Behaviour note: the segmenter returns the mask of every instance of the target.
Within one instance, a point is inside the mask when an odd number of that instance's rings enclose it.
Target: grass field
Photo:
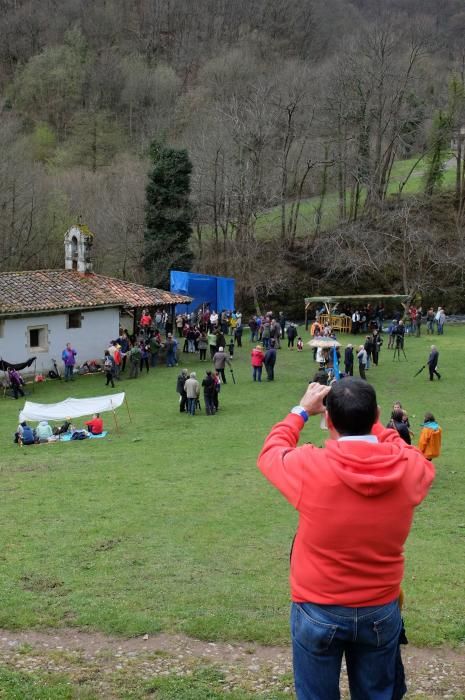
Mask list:
[[[296,523],[296,513],[259,473],[254,462],[268,429],[298,402],[314,369],[309,348],[302,353],[280,350],[274,383],[254,384],[250,379],[248,342],[234,360],[237,385],[229,383],[221,389],[221,411],[215,416],[179,414],[175,386],[178,369],[158,368],[136,380],[123,380],[116,390],[126,390],[133,420],[120,408],[121,436],[117,436],[108,416],[109,435],[105,440],[18,448],[11,441],[21,403],[7,398],[0,403],[2,446],[0,481],[2,504],[0,519],[0,628],[17,628],[74,626],[130,636],[161,631],[180,631],[203,639],[248,640],[272,644],[288,641],[288,554]],[[383,348],[379,368],[369,369],[368,376],[377,389],[383,420],[387,421],[391,404],[399,398],[410,412],[412,426],[417,435],[423,412],[432,409],[444,430],[444,451],[437,463],[437,477],[430,496],[417,512],[415,524],[407,546],[407,563],[404,586],[407,598],[405,614],[411,642],[421,645],[461,645],[465,640],[463,597],[465,529],[465,468],[462,456],[464,366],[461,358],[465,329],[446,327],[446,335],[437,339],[443,380],[430,384],[425,371],[414,380],[415,370],[425,362],[431,339],[406,338],[407,361],[393,362],[391,352]],[[52,381],[36,388],[35,401],[58,401],[69,395],[84,396],[105,393],[102,377],[81,377],[72,385]],[[302,437],[321,445],[325,437],[314,418]],[[206,365],[184,359],[180,362],[202,374]]]

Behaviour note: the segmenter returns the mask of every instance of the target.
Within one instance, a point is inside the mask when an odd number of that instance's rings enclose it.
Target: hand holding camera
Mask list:
[[[331,390],[331,386],[325,386],[318,383],[312,382],[305,393],[300,402],[300,406],[302,406],[309,415],[317,415],[325,412],[325,401],[326,397]]]

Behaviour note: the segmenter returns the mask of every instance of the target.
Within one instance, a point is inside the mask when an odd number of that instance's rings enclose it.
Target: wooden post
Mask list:
[[[118,435],[120,435],[120,431],[118,421],[116,415],[116,413],[112,405],[112,402],[109,403],[111,403],[113,415],[117,431]]]
[[[137,334],[137,308],[134,307],[133,310],[133,335],[136,336]]]
[[[125,396],[125,404],[127,409],[130,422],[132,422],[131,414],[130,413],[129,406],[128,404],[126,394]]]

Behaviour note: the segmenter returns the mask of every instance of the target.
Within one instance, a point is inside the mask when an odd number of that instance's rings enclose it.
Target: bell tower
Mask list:
[[[93,235],[86,226],[78,224],[71,227],[67,232],[64,239],[65,253],[65,270],[74,270],[83,273],[92,273],[91,249],[93,242]]]

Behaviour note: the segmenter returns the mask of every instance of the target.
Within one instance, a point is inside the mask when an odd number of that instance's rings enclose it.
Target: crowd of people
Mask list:
[[[40,421],[36,428],[32,428],[26,421],[22,421],[18,426],[14,436],[14,442],[23,445],[41,444],[56,441],[62,439],[66,436],[72,440],[79,440],[84,439],[90,436],[97,436],[102,435],[104,431],[103,420],[97,412],[91,420],[84,422],[83,428],[78,428],[71,423],[71,419],[67,418],[61,426],[51,426],[48,421],[44,420]]]
[[[242,347],[244,329],[242,313],[236,310],[219,312],[202,308],[195,313],[179,313],[173,321],[164,311],[151,312],[144,308],[135,335],[122,328],[117,338],[111,340],[104,352],[103,361],[87,361],[83,366],[104,372],[105,386],[114,387],[124,376],[134,379],[158,366],[161,358],[168,368],[177,366],[182,354],[196,356],[195,360],[212,364],[199,379],[196,372],[184,368],[176,378],[176,391],[179,397],[179,412],[192,416],[205,409],[205,415],[215,415],[220,409],[219,397],[222,385],[227,385],[229,373],[235,384],[233,364],[235,350]],[[353,329],[356,334],[366,333],[363,343],[354,347],[350,342],[342,352],[333,328],[328,322],[321,322],[318,311],[309,329],[311,339],[316,342],[312,357],[330,381],[335,377],[334,364],[337,358],[339,376],[353,376],[355,363],[362,379],[367,379],[367,371],[379,364],[383,342],[383,324],[385,312],[383,305],[372,308],[369,304],[360,311],[355,309],[352,314]],[[270,310],[266,314],[249,316],[247,334],[252,346],[250,351],[251,381],[261,383],[264,369],[267,382],[274,382],[278,353],[286,340],[288,349],[302,352],[304,345],[296,324],[287,320],[283,312],[276,315]],[[442,334],[445,320],[443,308],[431,309],[424,316],[421,307],[407,308],[408,321],[400,310],[395,313],[385,329],[388,350],[403,349],[405,334],[421,335],[422,319],[426,321],[428,334]],[[65,381],[73,381],[76,375],[77,350],[68,342],[62,354]],[[396,407],[391,417],[391,424],[407,442],[412,436],[406,423],[405,412],[400,416],[401,407]],[[23,396],[23,380],[19,372],[10,367],[8,374],[14,397]],[[437,369],[439,352],[435,346],[431,346],[431,352],[426,363],[431,379],[441,377]],[[33,440],[49,437],[45,426],[39,425]],[[324,346],[331,341],[335,341],[335,350]]]
[[[431,306],[425,311],[421,305],[403,305],[403,310],[397,310],[393,316],[393,322],[398,323],[402,321],[406,333],[421,336],[422,327],[426,323],[426,334],[443,335],[446,318],[445,309],[441,305],[435,309]],[[352,323],[352,333],[356,335],[360,333],[366,333],[375,328],[381,329],[386,318],[386,310],[383,303],[374,306],[370,303],[357,307],[349,305],[343,305],[340,310],[340,315],[350,318]],[[316,312],[316,320],[319,321],[319,316],[325,313],[327,309],[323,307]]]

